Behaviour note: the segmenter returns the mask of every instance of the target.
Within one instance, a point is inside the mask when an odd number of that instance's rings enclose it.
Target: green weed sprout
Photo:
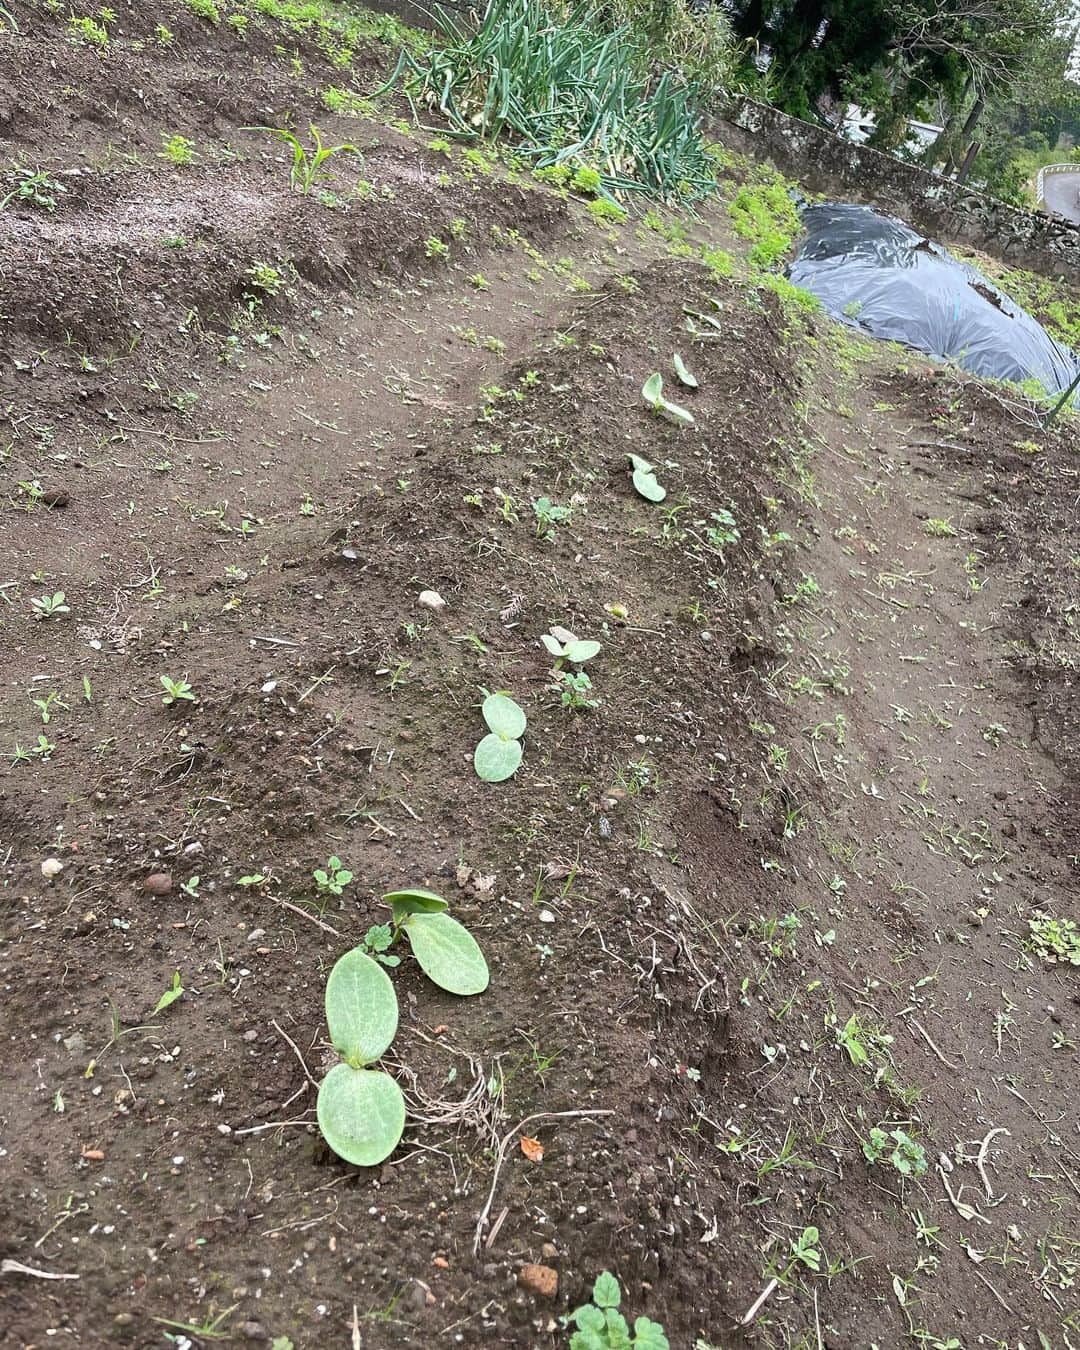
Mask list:
[[[36,617],[43,618],[51,618],[70,613],[70,609],[66,602],[65,592],[56,592],[51,595],[47,594],[43,596],[31,599],[30,603],[35,612]]]
[[[50,213],[55,211],[57,204],[56,193],[63,194],[67,192],[66,187],[42,170],[33,170],[16,164],[12,169],[11,176],[17,185],[0,200],[0,210],[5,209],[13,200]]]
[[[290,170],[290,187],[302,195],[309,195],[315,182],[326,175],[326,170],[322,167],[330,157],[343,152],[351,152],[363,160],[362,152],[354,145],[346,143],[335,146],[323,146],[318,128],[311,122],[308,128],[314,144],[312,150],[305,149],[297,137],[286,129],[261,126],[243,128],[247,130],[264,132],[281,140],[292,150],[293,160]]]
[[[654,464],[633,453],[627,453],[631,464],[633,486],[640,496],[653,503],[663,502],[667,494],[666,489],[657,481]]]
[[[642,398],[656,412],[667,420],[677,425],[686,426],[694,425],[695,419],[689,411],[667,400],[663,395],[663,376],[658,372],[654,372],[645,382],[642,388]]]
[[[920,1176],[926,1173],[928,1167],[924,1148],[901,1129],[895,1129],[888,1133],[881,1128],[875,1127],[870,1130],[869,1137],[862,1145],[864,1155],[871,1164],[887,1159],[902,1176]],[[890,1151],[890,1140],[893,1145]]]
[[[680,382],[686,387],[694,389],[699,388],[699,381],[689,370],[680,354],[676,351],[673,355],[673,367]]]
[[[478,744],[474,752],[474,767],[477,774],[483,781],[495,783],[504,781],[514,774],[521,763],[523,752],[520,740],[525,731],[527,723],[525,713],[513,699],[501,692],[486,695],[481,711],[490,732]]]
[[[636,1318],[632,1337],[626,1319],[619,1311],[621,1292],[618,1281],[610,1272],[604,1271],[597,1278],[593,1287],[591,1302],[580,1307],[564,1319],[564,1325],[572,1323],[578,1328],[570,1337],[570,1350],[670,1350],[670,1344],[661,1324],[643,1316]]]
[[[325,869],[315,869],[313,875],[319,894],[341,896],[345,887],[353,880],[353,872],[343,868],[341,859],[335,855],[329,858]]]
[[[169,706],[179,701],[196,701],[196,696],[191,685],[183,678],[176,680],[163,674],[159,679],[165,692],[161,700],[164,705]]]

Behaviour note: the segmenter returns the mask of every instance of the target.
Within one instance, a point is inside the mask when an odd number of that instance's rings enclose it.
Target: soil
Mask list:
[[[393,52],[373,39],[344,74],[304,29],[252,12],[245,38],[170,4],[117,4],[105,52],[71,41],[66,16],[19,4],[0,44],[2,158],[48,169],[68,187],[53,214],[18,204],[0,212],[1,742],[0,839],[5,1056],[0,1168],[0,1345],[557,1346],[602,1269],[617,1274],[627,1312],[661,1321],[673,1346],[1067,1346],[1080,1338],[1078,971],[1033,943],[1029,919],[1077,915],[1077,420],[1042,431],[1028,402],[785,305],[749,270],[720,198],[694,219],[610,226],[501,163],[434,148],[384,104],[375,119],[328,114],[320,90],[375,87]],[[403,1017],[386,1063],[406,1092],[410,1118],[402,1145],[380,1169],[356,1169],[335,1158],[314,1127],[315,1084],[332,1064],[321,997],[331,964],[386,915],[378,896],[408,883],[438,889],[484,947],[492,984],[475,1000],[440,993],[407,956],[393,973]],[[482,688],[511,690],[529,715],[522,769],[500,786],[472,773]],[[244,127],[316,122],[327,144],[356,143],[365,160],[335,156],[319,197],[290,190],[285,153]],[[588,667],[596,708],[563,708],[540,636],[555,623],[604,644]],[[917,1140],[927,1170],[908,1176],[863,1151],[875,1127]],[[639,395],[655,369],[695,425],[661,421]],[[668,498],[652,505],[633,491],[628,453],[652,461]],[[355,874],[341,899],[319,896],[312,874],[334,854]],[[699,243],[737,254],[731,279],[703,265]],[[179,132],[200,158],[177,166],[155,156]],[[165,707],[160,676],[186,680],[194,697]],[[68,611],[42,617],[30,601],[62,592]],[[820,1259],[799,1261],[793,1245],[812,1226]],[[681,388],[671,364],[678,349],[700,386]],[[178,971],[184,994],[155,1013]],[[543,498],[568,514],[545,526]]]

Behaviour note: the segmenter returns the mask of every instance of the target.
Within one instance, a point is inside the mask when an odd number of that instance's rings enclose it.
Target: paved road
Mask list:
[[[1044,181],[1045,204],[1047,208],[1069,219],[1080,223],[1080,169],[1075,173],[1046,174]]]

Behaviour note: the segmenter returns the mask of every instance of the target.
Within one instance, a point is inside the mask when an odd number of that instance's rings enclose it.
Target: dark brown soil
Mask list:
[[[1076,915],[1077,424],[1040,433],[1029,405],[785,308],[740,265],[729,281],[635,222],[609,231],[575,203],[386,124],[319,111],[327,84],[372,88],[390,53],[373,43],[346,77],[301,33],[253,15],[245,41],[165,5],[116,6],[115,37],[103,54],[69,42],[63,17],[26,10],[0,50],[5,159],[79,172],[56,212],[0,211],[0,498],[2,980],[6,1052],[0,1132],[0,1257],[0,1345],[213,1344],[565,1347],[560,1320],[610,1268],[630,1311],[663,1322],[673,1347],[1068,1346],[1078,1328],[1077,971],[1032,946],[1029,919]],[[438,888],[484,947],[493,979],[477,1000],[442,995],[407,958],[394,974],[403,1020],[388,1060],[410,1102],[406,1139],[384,1167],[360,1171],[330,1154],[314,1127],[314,1084],[332,1063],[321,999],[328,969],[382,915],[377,896],[408,883]],[[273,119],[362,146],[364,166],[328,180],[339,206],[289,191],[284,160],[241,128]],[[503,786],[481,784],[471,768],[482,688],[510,689],[529,715],[522,769]],[[600,640],[590,710],[562,708],[539,636],[555,623]],[[876,1126],[917,1140],[928,1170],[908,1178],[861,1147]],[[683,430],[657,419],[639,394],[654,369],[696,422]],[[311,876],[334,853],[356,874],[341,901],[320,902]],[[632,490],[627,453],[651,460],[669,496],[653,506]],[[203,158],[179,168],[153,158],[164,130],[194,139]],[[722,201],[688,227],[692,240],[732,248]],[[528,1262],[559,1272],[551,1301],[519,1283]],[[163,707],[160,676],[189,681],[196,700]],[[792,1244],[813,1225],[821,1270],[795,1261]],[[39,618],[30,600],[62,591],[70,613]],[[175,35],[165,51],[133,50],[160,21]],[[720,322],[705,342],[685,330],[687,308]],[[533,504],[544,498],[571,513],[545,533]],[[671,368],[678,349],[701,385],[682,391]],[[278,269],[277,293],[252,287],[257,264]],[[535,1163],[517,1145],[518,1128],[545,1148]],[[183,997],[153,1013],[177,971]]]

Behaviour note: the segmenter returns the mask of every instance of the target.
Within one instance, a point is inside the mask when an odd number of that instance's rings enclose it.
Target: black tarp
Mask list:
[[[1049,395],[1064,393],[1076,376],[1080,363],[1076,355],[1048,334],[1041,324],[976,270],[898,220],[863,205],[822,204],[807,207],[802,215],[806,234],[788,274],[792,283],[817,295],[828,312],[880,338],[898,341],[982,376],[1021,383],[1034,377]]]

